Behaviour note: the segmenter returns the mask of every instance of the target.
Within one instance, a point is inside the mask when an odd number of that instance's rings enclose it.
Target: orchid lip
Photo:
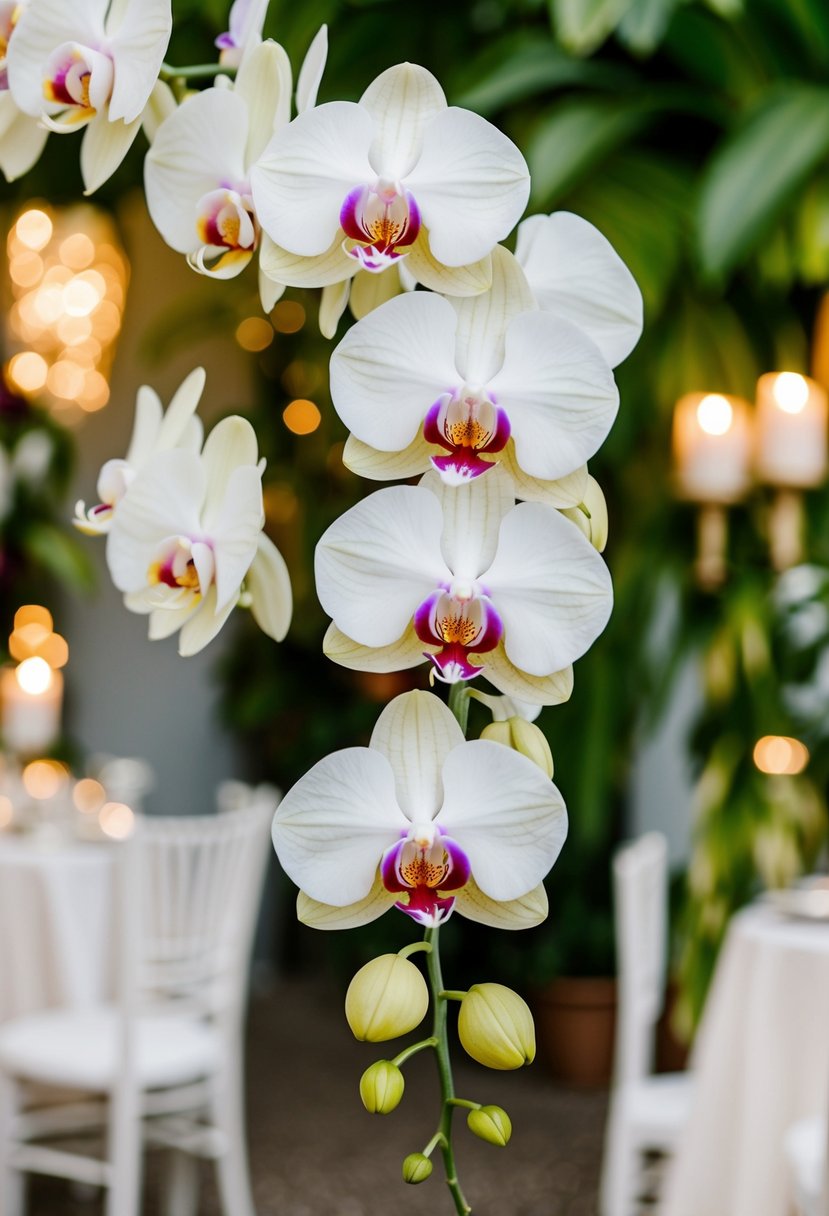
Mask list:
[[[417,607],[413,620],[415,631],[422,642],[439,648],[437,653],[423,652],[434,667],[434,677],[448,683],[471,679],[480,674],[481,664],[473,662],[473,656],[486,653],[496,648],[503,637],[503,624],[500,616],[485,591],[476,583],[456,578],[450,588],[440,587]]]
[[[433,927],[448,918],[454,905],[454,897],[440,893],[459,890],[468,883],[471,872],[469,858],[457,842],[445,835],[437,825],[431,823],[427,825],[415,825],[383,855],[380,868],[383,884],[390,892],[401,892],[406,898],[396,902],[396,907],[426,927]]]
[[[340,214],[340,224],[347,238],[356,243],[345,251],[360,262],[362,268],[376,273],[386,269],[407,253],[419,234],[421,223],[419,208],[413,196],[396,183],[379,180],[372,186],[360,186],[350,191],[343,203]]]
[[[510,438],[511,428],[508,415],[497,403],[493,395],[480,387],[464,385],[450,393],[443,393],[429,409],[423,424],[424,439],[442,448],[449,454],[431,457],[432,464],[447,484],[460,485],[490,470],[495,462],[482,459],[483,454],[495,454],[503,450]]]

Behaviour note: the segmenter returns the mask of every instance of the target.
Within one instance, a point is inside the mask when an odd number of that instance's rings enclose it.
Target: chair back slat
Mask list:
[[[639,1079],[647,1075],[652,1067],[655,1027],[663,1006],[667,947],[667,843],[664,836],[654,831],[617,851],[613,864],[618,984],[618,1003],[615,1070],[617,1083]]]

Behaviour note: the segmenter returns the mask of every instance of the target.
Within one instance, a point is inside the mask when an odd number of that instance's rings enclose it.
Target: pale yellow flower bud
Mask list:
[[[403,1096],[405,1085],[403,1074],[399,1067],[390,1061],[380,1060],[371,1065],[364,1073],[359,1084],[360,1096],[364,1106],[369,1113],[386,1114],[391,1113],[399,1104]]]
[[[484,983],[472,987],[463,999],[458,1018],[458,1032],[461,1043],[468,1054],[484,1066],[499,1070],[510,1070],[532,1062],[536,1051],[534,1024],[529,1008],[520,996],[505,986],[493,983]]]
[[[512,1127],[510,1118],[502,1108],[492,1105],[488,1105],[470,1111],[467,1117],[467,1123],[470,1130],[478,1137],[497,1146],[505,1146],[511,1137]]]
[[[404,1160],[402,1170],[404,1183],[417,1184],[426,1180],[432,1173],[433,1167],[429,1158],[422,1153],[417,1152],[409,1154]]]
[[[346,1018],[355,1037],[360,1041],[380,1042],[406,1034],[423,1020],[429,1005],[428,989],[422,974],[414,964],[396,954],[385,954],[369,962],[356,973],[348,988],[345,1001]]]
[[[601,488],[594,478],[589,477],[583,502],[578,507],[565,509],[562,513],[577,525],[598,552],[603,552],[607,543],[609,527],[607,505]]]
[[[540,728],[523,718],[515,716],[503,721],[495,721],[486,726],[481,734],[481,738],[501,743],[526,756],[535,763],[552,779],[554,771],[553,757],[547,740]]]

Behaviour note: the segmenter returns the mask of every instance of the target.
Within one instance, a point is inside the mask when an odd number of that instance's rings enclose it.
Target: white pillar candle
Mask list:
[[[715,393],[692,393],[682,397],[676,404],[673,423],[673,446],[677,488],[680,496],[701,503],[730,504],[743,498],[749,487],[751,446],[750,407],[741,398]]]
[[[827,400],[825,391],[816,381],[794,372],[767,373],[759,379],[757,389],[757,410],[755,463],[758,476],[769,484],[794,488],[807,488],[819,485],[825,480],[827,469]]]
[[[51,670],[43,659],[32,658],[17,667],[5,666],[0,673],[0,732],[6,748],[23,755],[45,752],[60,736],[63,690],[63,678],[60,672]]]

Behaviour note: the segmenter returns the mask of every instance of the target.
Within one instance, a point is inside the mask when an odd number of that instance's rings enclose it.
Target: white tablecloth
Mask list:
[[[104,998],[113,972],[111,921],[112,912],[111,845],[92,843],[74,843],[46,849],[25,838],[0,835],[0,1021],[38,1009],[60,1005],[84,1005]]]
[[[783,1153],[783,1138],[788,1125],[801,1118],[825,1112],[829,1103],[829,924],[790,920],[766,906],[751,906],[732,920],[717,969],[692,1058],[696,1080],[690,1121],[666,1179],[663,1216],[787,1216],[790,1211],[788,1174]]]

